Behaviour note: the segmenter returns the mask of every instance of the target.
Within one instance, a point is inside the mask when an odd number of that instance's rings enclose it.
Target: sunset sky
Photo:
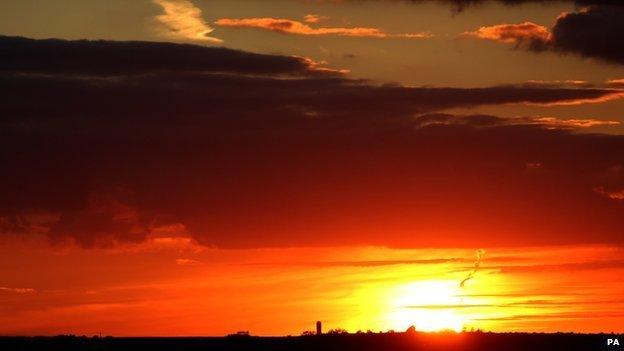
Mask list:
[[[321,320],[325,329],[369,330],[447,330],[624,332],[624,6],[616,1],[340,0],[116,0],[8,1],[0,2],[0,187],[0,335],[106,334],[123,336],[223,335],[245,329],[256,335],[299,335]]]

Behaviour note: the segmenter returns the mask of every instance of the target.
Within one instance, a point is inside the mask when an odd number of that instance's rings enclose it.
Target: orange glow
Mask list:
[[[391,249],[378,247],[223,250],[201,247],[184,238],[156,238],[144,244],[115,249],[93,251],[75,248],[59,250],[33,244],[5,243],[0,248],[5,263],[0,272],[4,278],[0,298],[6,312],[0,318],[6,334],[102,333],[116,335],[223,335],[238,330],[248,330],[257,335],[297,335],[312,328],[314,320],[322,320],[326,329],[344,328],[350,331],[403,331],[412,325],[422,331],[477,329],[499,331],[583,331],[624,330],[622,314],[624,283],[613,279],[624,271],[620,262],[624,254],[621,249],[599,246],[548,248],[487,249],[488,253],[474,277],[461,288],[459,284],[472,269],[475,251],[463,249]]]

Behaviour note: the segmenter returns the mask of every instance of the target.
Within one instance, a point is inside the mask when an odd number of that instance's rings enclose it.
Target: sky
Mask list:
[[[624,216],[624,41],[624,6],[612,1],[311,0],[229,1],[210,0],[66,1],[3,1],[0,5],[0,79],[4,92],[0,98],[0,278],[0,335],[104,334],[109,335],[223,335],[245,329],[256,335],[298,335],[322,319],[326,329],[369,330],[450,330],[623,332]]]

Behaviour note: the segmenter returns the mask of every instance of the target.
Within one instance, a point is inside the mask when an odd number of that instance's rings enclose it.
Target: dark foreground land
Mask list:
[[[474,350],[493,351],[503,350],[514,351],[567,350],[592,351],[607,350],[620,351],[624,348],[607,341],[618,339],[619,343],[624,343],[624,335],[604,334],[569,334],[565,333],[545,334],[515,333],[471,333],[396,333],[374,334],[350,334],[286,337],[260,337],[248,336],[177,338],[110,338],[62,336],[56,337],[0,337],[0,350],[27,350],[31,351],[44,350],[52,351],[57,350],[69,351],[74,350],[158,350],[167,351],[190,350],[264,350],[271,351],[290,350],[303,351],[312,350],[316,351],[325,350],[389,351],[400,350],[455,350],[470,351]]]

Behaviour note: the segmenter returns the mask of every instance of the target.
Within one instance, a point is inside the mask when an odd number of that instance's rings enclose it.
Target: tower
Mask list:
[[[317,321],[316,324],[316,335],[321,335],[322,333],[322,325],[321,321]]]

